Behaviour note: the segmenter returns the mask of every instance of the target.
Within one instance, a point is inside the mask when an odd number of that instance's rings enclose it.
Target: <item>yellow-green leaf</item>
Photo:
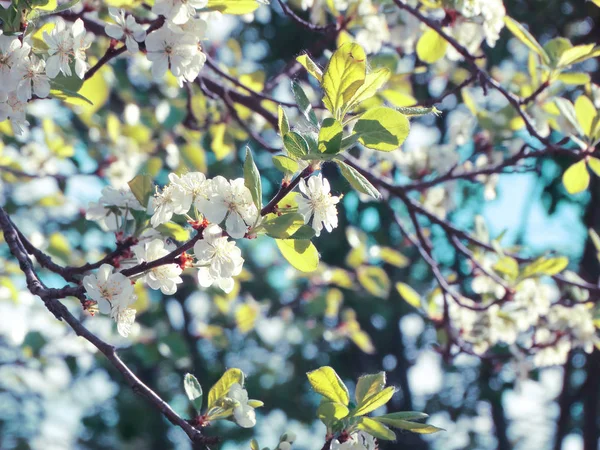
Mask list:
[[[392,151],[398,148],[404,141],[408,135],[410,130],[410,125],[408,119],[401,113],[393,109],[385,107],[378,107],[365,112],[356,123],[353,132],[359,136],[360,143],[372,149],[383,151]]]
[[[322,82],[323,74],[322,70],[318,66],[307,54],[302,54],[295,59],[306,69],[308,73],[314,77],[320,82]]]
[[[318,149],[321,153],[336,154],[340,152],[341,148],[343,129],[342,124],[334,118],[327,118],[323,120],[318,137]]]
[[[401,297],[410,305],[416,308],[421,308],[421,300],[420,296],[413,288],[406,284],[401,282],[396,282],[396,288]]]
[[[561,73],[557,79],[563,83],[569,85],[584,85],[590,82],[591,76],[587,73],[571,72],[566,73]]]
[[[385,425],[373,419],[366,417],[362,417],[360,422],[357,428],[364,431],[378,439],[383,440],[395,440],[397,435]]]
[[[384,247],[379,249],[379,257],[385,262],[399,268],[405,268],[410,264],[410,260],[406,256],[399,252],[391,248],[387,247]]]
[[[262,2],[255,0],[208,0],[208,3],[205,9],[211,11],[218,11],[224,14],[241,15],[250,13],[256,10]]]
[[[420,60],[426,63],[431,64],[439,60],[445,56],[448,46],[448,42],[433,29],[429,28],[419,39],[416,46],[416,51]]]
[[[366,54],[360,45],[352,43],[347,43],[338,48],[332,56],[323,75],[322,82],[322,88],[324,92],[323,102],[327,109],[336,117],[341,119],[341,111],[363,84],[366,77]]]
[[[189,230],[179,224],[172,222],[169,222],[162,224],[155,229],[163,235],[170,237],[177,241],[183,242],[188,240],[190,236]]]
[[[289,121],[285,112],[285,111],[280,104],[278,107],[278,126],[280,134],[282,137],[287,133],[290,131]]]
[[[328,366],[325,366],[306,374],[311,385],[316,392],[334,402],[347,406],[350,400],[348,390],[334,369]]]
[[[589,55],[591,55],[594,49],[594,44],[589,44],[585,45],[579,45],[566,50],[561,54],[558,63],[558,67],[566,67],[576,62],[581,62],[586,60]]]
[[[367,414],[388,403],[390,399],[391,399],[395,392],[395,388],[391,386],[386,388],[381,391],[363,399],[363,401],[357,405],[356,409],[353,413],[354,416],[361,416]]]
[[[509,256],[502,256],[495,264],[493,268],[496,271],[506,275],[511,279],[516,279],[519,274],[519,266],[517,261],[513,258]]]
[[[374,96],[380,88],[388,82],[391,74],[387,68],[380,68],[366,75],[364,83],[356,92],[349,102],[348,105],[347,110],[352,110],[362,102]]]
[[[592,101],[585,95],[581,95],[576,99],[575,104],[575,109],[577,120],[581,127],[586,137],[592,137],[594,131],[592,128],[594,124],[594,121],[597,115],[597,111]]]
[[[542,58],[543,62],[547,64],[549,62],[549,58],[542,46],[539,43],[531,34],[531,33],[520,24],[509,16],[505,16],[504,20],[505,24],[510,31],[525,45],[536,53]]]
[[[227,370],[217,382],[210,390],[208,396],[208,409],[212,408],[218,400],[224,397],[235,383],[238,383],[243,386],[244,382],[244,376],[242,371],[236,368],[232,368]]]
[[[154,189],[152,179],[149,175],[138,175],[128,182],[128,184],[134,196],[142,206],[147,207],[149,199],[153,194]]]
[[[374,266],[362,266],[357,269],[357,279],[366,291],[375,296],[382,298],[388,298],[390,287],[390,280],[385,270],[380,267]]]
[[[347,164],[340,160],[335,160],[339,167],[341,172],[344,177],[354,189],[361,193],[366,194],[376,199],[380,199],[381,195],[377,189],[359,172],[353,167]]]
[[[600,177],[600,159],[594,157],[590,157],[588,161],[588,165],[591,170],[598,176]]]
[[[355,397],[356,401],[359,405],[366,399],[382,391],[385,386],[386,382],[386,375],[383,371],[381,372],[362,376],[358,379],[355,391]]]
[[[587,166],[584,160],[581,160],[570,166],[564,173],[562,179],[564,185],[568,193],[575,194],[583,191],[588,188],[590,180],[590,176],[587,169]]]
[[[277,246],[284,257],[292,266],[302,272],[312,272],[317,269],[319,262],[319,257],[318,252],[314,245],[308,240],[276,239]]]
[[[283,155],[276,155],[278,156],[273,156],[272,160],[275,167],[282,172],[286,174],[292,174],[298,171],[299,167],[298,162],[291,158],[287,156]]]
[[[543,275],[550,276],[555,275],[563,271],[568,266],[569,260],[565,257],[559,257],[551,258],[541,257],[525,267],[523,271],[522,277],[526,278]]]
[[[324,424],[328,426],[336,420],[342,419],[348,416],[349,412],[348,407],[340,403],[336,402],[322,402],[317,410],[317,416]]]
[[[393,417],[392,418],[393,414],[372,418],[376,421],[396,428],[397,428],[420,434],[429,434],[434,433],[445,430],[428,424],[413,422],[399,418]],[[420,413],[408,413],[417,415]],[[398,414],[405,414],[403,413],[395,413]]]

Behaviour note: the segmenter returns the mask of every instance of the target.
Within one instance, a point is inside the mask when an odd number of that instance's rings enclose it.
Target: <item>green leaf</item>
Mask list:
[[[392,73],[387,68],[380,68],[366,75],[364,83],[356,92],[347,105],[346,111],[349,111],[353,109],[361,103],[366,100],[373,97],[381,87],[387,83]]]
[[[142,206],[146,207],[150,198],[153,194],[154,188],[153,184],[152,179],[149,175],[138,175],[134,178],[128,182],[128,184],[134,196]]]
[[[448,45],[447,41],[433,29],[428,28],[419,39],[416,46],[416,53],[420,60],[426,63],[430,64],[434,63],[444,57],[446,53]]]
[[[396,108],[397,111],[403,114],[408,117],[421,116],[431,114],[438,116],[441,115],[441,111],[434,106],[432,107],[400,107]]]
[[[244,384],[244,374],[240,369],[232,368],[227,370],[217,382],[210,390],[208,396],[208,409],[211,409],[219,399],[225,397],[233,385],[237,383],[243,386]]]
[[[362,376],[358,379],[355,391],[355,397],[356,401],[359,405],[366,399],[380,392],[384,389],[386,382],[386,375],[384,371],[374,374],[366,375]]]
[[[224,14],[241,15],[247,14],[256,10],[260,5],[264,3],[263,1],[253,0],[208,0],[208,4],[202,11],[218,11]]]
[[[558,64],[559,67],[567,67],[575,63],[579,63],[584,61],[594,56],[594,44],[588,44],[586,45],[579,45],[566,50],[562,54],[559,59]]]
[[[394,424],[388,421],[399,420],[422,420],[427,419],[430,415],[420,412],[409,411],[405,412],[398,412],[390,413],[375,417],[374,419],[388,425],[392,425]]]
[[[396,267],[401,268],[405,268],[410,264],[410,260],[404,255],[398,251],[388,247],[379,248],[379,252],[378,256],[385,262]]]
[[[380,392],[376,393],[371,396],[366,398],[358,405],[353,413],[354,416],[361,416],[367,414],[388,403],[396,391],[395,387],[391,386],[384,389]]]
[[[254,399],[249,399],[247,404],[253,408],[257,408],[262,407],[264,406],[264,402]]]
[[[349,412],[348,407],[340,403],[336,402],[322,402],[317,410],[317,416],[326,426],[330,427],[336,420],[340,420],[348,416]]]
[[[319,132],[318,141],[318,149],[320,153],[335,154],[340,153],[343,134],[343,127],[335,118],[331,118],[324,119]]]
[[[581,95],[576,99],[574,107],[578,123],[583,131],[584,136],[592,139],[594,130],[593,128],[595,119],[597,115],[596,109],[592,101],[585,95]]]
[[[254,439],[252,439],[250,445],[250,449],[253,450],[260,450],[260,448],[258,442]]]
[[[244,184],[249,190],[252,196],[253,202],[259,211],[262,209],[262,185],[259,171],[253,159],[251,150],[247,146],[246,151],[246,157],[244,165]]]
[[[563,98],[555,98],[554,102],[558,109],[561,115],[576,131],[578,135],[583,136],[584,132],[582,128],[577,119],[577,114],[574,106],[572,102],[567,99]]]
[[[296,173],[299,169],[298,162],[291,158],[287,156],[283,155],[276,155],[278,156],[273,156],[272,160],[275,167],[280,171],[286,174],[291,174]]]
[[[188,398],[198,413],[200,413],[202,406],[202,402],[203,394],[202,389],[200,384],[194,375],[187,373],[184,378],[184,386],[186,394]]]
[[[313,272],[318,268],[319,260],[319,255],[317,250],[309,240],[289,239],[276,239],[277,246],[284,257],[293,267],[302,272]]]
[[[570,166],[564,173],[562,179],[564,186],[569,194],[574,194],[579,193],[587,189],[590,181],[590,177],[585,160],[581,160]]]
[[[369,148],[381,151],[391,151],[397,149],[404,141],[409,134],[410,126],[408,119],[401,113],[393,109],[385,107],[378,107],[370,110],[363,114],[355,124],[353,132],[359,135],[359,141],[364,145]]]
[[[304,225],[304,217],[298,213],[288,213],[283,215],[274,217],[274,218],[263,223],[262,225],[265,229],[268,236],[278,239],[290,239],[292,235]]]
[[[159,231],[162,235],[170,237],[177,241],[182,242],[186,241],[190,238],[190,233],[188,229],[181,225],[173,222],[167,222],[155,228],[158,232]],[[141,211],[142,217],[147,218],[145,211]]]
[[[397,428],[420,434],[430,434],[434,433],[445,430],[431,425],[414,422],[409,421],[397,418],[390,418],[391,414],[383,416],[375,417],[372,419],[378,422],[384,424]],[[404,414],[402,413],[395,413],[398,414]],[[413,414],[419,414],[418,412]]]
[[[301,157],[307,154],[309,150],[308,144],[306,141],[299,133],[293,131],[284,135],[283,139],[283,143],[286,150],[293,156],[297,157]]]
[[[421,300],[420,296],[413,288],[406,284],[401,282],[396,282],[396,288],[401,297],[409,304],[417,309],[421,308]]]
[[[291,85],[292,89],[295,99],[300,111],[309,122],[314,126],[318,126],[318,121],[316,115],[308,98],[301,86],[296,81],[292,81]]]
[[[315,235],[315,230],[311,227],[307,225],[303,225],[289,238],[292,239],[305,240],[309,240],[313,238]]]
[[[587,73],[582,73],[570,72],[568,73],[562,73],[557,77],[558,81],[559,81],[567,85],[585,85],[591,81],[591,76]]]
[[[335,162],[339,167],[341,172],[344,177],[354,189],[361,193],[366,194],[376,199],[381,198],[381,195],[377,189],[359,172],[353,167],[347,164],[340,160],[336,159]]]
[[[285,111],[282,106],[278,105],[278,126],[280,134],[283,138],[283,136],[290,131],[289,121],[285,112]]]
[[[395,433],[382,423],[379,422],[374,419],[366,417],[362,417],[357,427],[360,430],[364,431],[378,439],[383,440],[395,440],[396,438]]]
[[[519,275],[519,266],[517,261],[513,258],[509,256],[502,256],[493,266],[494,270],[500,273],[507,275],[512,280],[516,279]]]
[[[350,400],[348,390],[334,369],[328,366],[325,366],[306,374],[311,385],[316,392],[334,402],[347,406]]]
[[[321,83],[322,81],[323,75],[322,71],[314,61],[306,54],[302,54],[295,59],[306,69],[308,73],[314,77]]]
[[[332,56],[323,75],[322,88],[324,92],[323,102],[326,108],[337,118],[341,120],[342,116],[341,112],[354,95],[363,84],[366,77],[366,55],[363,49],[360,45],[353,43],[345,43],[337,49]]]
[[[567,51],[572,48],[572,43],[567,39],[562,37],[558,37],[551,40],[546,43],[543,47],[545,51],[549,58],[549,65],[552,67],[558,67],[561,56]]]
[[[568,266],[569,260],[565,257],[557,257],[551,258],[541,257],[525,267],[522,274],[522,278],[527,278],[544,275],[549,276],[555,275],[563,271]]]
[[[536,39],[519,23],[510,17],[505,15],[504,20],[505,24],[507,27],[513,34],[518,39],[529,48],[540,56],[545,64],[549,64],[549,57],[545,51]]]
[[[600,159],[594,157],[590,157],[588,161],[587,160],[588,166],[596,175],[600,177]]]
[[[362,266],[357,269],[357,279],[366,291],[373,295],[384,299],[388,297],[390,289],[390,280],[385,270],[380,267],[374,266]]]

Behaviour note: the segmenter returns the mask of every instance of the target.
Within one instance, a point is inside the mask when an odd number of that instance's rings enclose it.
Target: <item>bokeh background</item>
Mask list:
[[[294,431],[298,436],[294,449],[320,449],[325,429],[314,417],[319,398],[310,390],[304,373],[323,365],[332,365],[350,387],[360,374],[386,370],[389,383],[400,388],[389,406],[391,410],[419,410],[431,415],[429,422],[447,431],[426,437],[399,432],[397,443],[381,445],[381,449],[483,449],[582,450],[584,432],[597,434],[600,357],[575,351],[565,366],[530,372],[518,361],[507,364],[462,355],[445,362],[437,351],[436,329],[393,291],[384,299],[361,290],[338,288],[327,271],[317,280],[302,277],[283,260],[270,240],[260,239],[243,243],[247,273],[239,290],[229,297],[199,290],[190,276],[172,298],[152,292],[139,292],[143,313],[137,318],[142,327],[135,339],[120,339],[107,318],[97,317],[85,321],[92,330],[122,348],[120,355],[138,376],[185,416],[191,414],[181,381],[186,372],[194,373],[206,391],[228,367],[239,367],[246,373],[249,396],[265,401],[255,430],[243,430],[231,424],[219,424],[208,431],[225,438],[221,449],[246,449],[254,432],[261,446],[274,446],[283,431]],[[94,349],[51,315],[40,301],[24,290],[24,281],[2,245],[0,264],[0,449],[190,449],[186,436],[136,395]],[[559,184],[566,160],[543,160],[535,173],[501,175],[495,200],[485,202],[481,186],[460,184],[451,191],[453,206],[447,218],[457,225],[470,227],[476,215],[483,215],[493,236],[507,230],[503,243],[525,246],[533,255],[549,250],[566,255],[588,280],[598,277],[598,265],[587,240],[587,227],[600,227],[597,213],[600,188],[595,180],[588,194],[568,198]],[[66,179],[53,176],[0,182],[0,202],[6,205],[15,222],[36,244],[64,260],[97,256],[113,245],[113,237],[81,215],[90,201],[96,201],[105,182],[95,174],[105,158],[101,143],[106,130],[89,131],[89,123],[52,100],[33,107],[34,120],[48,119],[60,131],[74,138],[72,159],[57,161],[54,173],[67,174]],[[339,228],[315,241],[325,265],[348,269],[352,245],[361,239],[367,260],[384,268],[392,281],[404,281],[422,293],[433,287],[429,270],[399,232],[384,204],[361,202],[356,194],[348,192],[341,203]],[[261,70],[269,80],[306,48],[321,52],[322,36],[292,24],[276,3],[259,8],[252,22],[228,17],[210,27],[206,51],[245,74]],[[600,10],[584,0],[505,0],[509,15],[528,25],[541,42],[559,35],[569,37],[574,44],[597,41],[600,36]],[[102,113],[148,114],[151,109],[164,116],[161,124],[167,131],[182,120],[184,97],[175,90],[153,88],[135,68],[143,62],[120,60],[114,65],[112,87]],[[417,119],[404,149],[442,145],[457,124],[452,112],[460,100],[450,95],[439,107],[445,114]],[[485,49],[499,80],[526,65],[526,52],[505,33],[495,49]],[[240,177],[245,140],[233,141],[231,154],[218,161],[205,139],[201,162],[213,176]],[[421,101],[443,92],[452,73],[410,75],[414,96]],[[368,338],[349,339],[337,328],[344,313],[328,314],[341,293],[344,308],[351,308]],[[270,164],[270,155],[253,142],[267,196],[274,192],[281,177]],[[378,247],[390,247],[403,253],[411,262],[401,269],[380,261]],[[454,259],[452,247],[432,230],[436,256],[450,265]],[[336,193],[347,192],[347,186],[335,169],[324,169]],[[158,157],[165,159],[175,153],[163,134],[152,131],[149,141],[164,140]],[[276,98],[292,100],[286,80],[274,90]],[[600,80],[597,60],[586,66],[597,84]],[[473,134],[457,151],[468,155],[473,149]],[[167,164],[155,172],[158,183],[164,182],[169,171]],[[398,57],[408,72],[415,65],[413,56]],[[20,145],[5,136],[4,156]],[[45,273],[44,279],[49,285],[61,286],[61,280]],[[45,137],[31,133],[27,142],[43,142]],[[27,158],[35,170],[35,154]],[[301,71],[295,77],[308,80]],[[193,165],[183,157],[181,164]]]

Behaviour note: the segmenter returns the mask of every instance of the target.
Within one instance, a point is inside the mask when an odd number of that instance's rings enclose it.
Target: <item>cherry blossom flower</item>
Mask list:
[[[168,295],[174,294],[177,290],[177,285],[183,282],[180,276],[182,269],[176,264],[165,264],[151,269],[144,278],[150,287],[156,290],[160,289],[163,294]],[[155,239],[149,242],[138,244],[132,248],[139,263],[154,261],[170,253],[161,239]]]
[[[2,30],[0,30],[0,92],[10,92],[14,90],[19,78],[18,67],[30,52],[31,48],[27,43],[23,43],[15,36],[6,36],[2,34]]]
[[[48,52],[49,56],[46,61],[46,73],[49,78],[55,78],[61,71],[66,77],[71,76],[72,72],[70,66],[73,55],[73,48],[74,42],[72,34],[63,21],[58,21],[50,33],[43,31],[43,38],[48,46]]]
[[[244,183],[244,179],[240,178],[229,181],[221,176],[217,176],[212,181],[212,191],[209,195],[207,200],[200,199],[199,204],[199,209],[209,221],[214,223],[219,224],[225,220],[225,228],[227,232],[232,238],[237,239],[243,238],[247,231],[248,226],[254,224],[258,215],[257,209],[253,202],[251,193]]]
[[[156,0],[152,9],[155,14],[163,15],[175,24],[183,24],[185,23],[196,15],[196,10],[206,7],[207,3],[207,0]]]
[[[79,78],[83,79],[88,68],[89,67],[86,61],[86,50],[90,47],[94,37],[93,35],[86,32],[82,19],[77,19],[73,24],[71,31],[72,31],[73,41],[73,51],[75,63],[75,73]]]
[[[236,402],[233,412],[233,417],[238,425],[243,428],[252,428],[256,423],[255,409],[248,404],[249,399],[247,391],[238,383],[234,383],[231,387],[226,397]]]
[[[105,28],[107,35],[117,40],[125,39],[126,46],[129,52],[134,53],[139,50],[138,42],[142,42],[146,37],[146,32],[141,25],[136,22],[135,18],[131,15],[125,16],[125,12],[116,8],[110,7],[109,10],[109,14],[116,23],[114,24],[107,24]]]
[[[205,266],[199,268],[198,277],[199,282],[202,287],[209,287],[216,283],[224,292],[228,293],[232,291],[234,284],[233,277],[240,274],[244,262],[240,250],[233,241],[229,241],[227,237],[222,235],[222,230],[218,225],[212,224],[203,231],[203,239],[195,243],[194,248],[194,253],[200,264]]]
[[[299,185],[300,191],[307,197],[297,196],[298,210],[304,217],[305,223],[309,223],[312,217],[312,226],[315,231],[317,236],[319,236],[324,226],[329,233],[338,226],[337,210],[335,205],[339,202],[339,197],[331,195],[329,181],[320,175],[309,178],[308,183],[302,178]]]
[[[22,77],[17,86],[17,96],[19,100],[25,102],[32,98],[33,94],[40,98],[44,98],[48,96],[50,92],[50,85],[49,78],[45,72],[45,61],[32,54],[24,60],[20,67],[23,73]]]

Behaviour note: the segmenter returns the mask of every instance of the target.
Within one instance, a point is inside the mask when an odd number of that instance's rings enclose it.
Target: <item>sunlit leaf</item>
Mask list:
[[[566,190],[571,194],[575,194],[583,191],[588,188],[590,180],[590,176],[587,169],[587,166],[584,160],[581,160],[572,165],[564,172],[562,180]]]
[[[313,244],[308,240],[276,239],[277,246],[284,257],[292,266],[302,272],[313,272],[318,268],[319,262],[319,255],[317,250]]]
[[[324,366],[316,370],[307,373],[308,380],[315,391],[316,392],[334,402],[347,406],[350,400],[348,390],[334,369],[328,366]]]
[[[416,47],[416,52],[420,60],[426,63],[430,64],[434,63],[444,57],[447,51],[448,43],[445,39],[434,30],[429,27],[421,36],[418,41]]]

